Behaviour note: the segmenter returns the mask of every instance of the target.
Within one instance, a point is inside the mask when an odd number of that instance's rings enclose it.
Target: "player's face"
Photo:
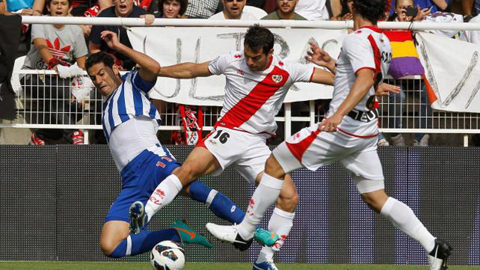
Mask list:
[[[117,15],[121,17],[125,17],[129,15],[132,12],[133,8],[133,0],[116,0],[115,3],[115,11]]]
[[[225,10],[224,10],[226,14],[229,19],[240,19],[242,13],[245,5],[246,4],[246,0],[222,0],[224,5]]]
[[[244,50],[244,54],[246,61],[247,65],[251,71],[262,71],[268,68],[270,60],[270,58],[273,52],[273,48],[269,53],[265,54],[262,49],[255,51],[253,50],[246,45],[245,46]]]
[[[107,97],[111,95],[111,94],[119,85],[117,78],[119,70],[114,66],[113,69],[104,65],[103,63],[97,63],[89,68],[87,72],[90,78],[101,95]]]
[[[277,0],[277,3],[279,11],[284,14],[289,14],[293,12],[294,12],[295,7],[298,2],[298,0]]]
[[[178,1],[172,0],[168,0],[164,2],[163,7],[163,17],[166,18],[178,18],[180,10],[180,4]]]
[[[69,13],[71,8],[68,0],[52,0],[47,8],[49,11],[51,16],[68,16]]]

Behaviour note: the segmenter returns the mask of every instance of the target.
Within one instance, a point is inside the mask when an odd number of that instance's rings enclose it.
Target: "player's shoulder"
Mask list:
[[[229,53],[219,56],[225,58],[225,63],[228,65],[241,62],[244,58],[244,54],[243,51],[230,51]]]

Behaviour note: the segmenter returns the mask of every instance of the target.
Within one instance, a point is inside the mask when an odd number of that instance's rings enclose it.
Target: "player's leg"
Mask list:
[[[201,181],[195,181],[185,188],[185,195],[191,198],[196,201],[203,203],[218,217],[225,220],[229,221],[231,223],[237,224],[241,222],[245,215],[244,211],[239,208],[233,201],[224,194],[218,191],[207,186]]]
[[[368,151],[364,151],[348,157],[340,161],[351,174],[356,183],[359,192],[362,198],[369,207],[389,220],[394,226],[402,231],[410,237],[419,242],[429,254],[432,269],[441,269],[446,264],[446,260],[450,254],[452,249],[449,244],[442,240],[437,239],[428,231],[409,206],[387,195],[384,189],[384,184],[382,168],[377,152],[375,149]]]
[[[263,270],[272,270],[277,268],[273,260],[274,254],[280,250],[286,240],[293,225],[293,220],[295,216],[295,209],[298,203],[299,199],[295,186],[289,174],[286,174],[283,186],[279,196],[276,202],[276,205],[268,224],[268,230],[278,235],[280,237],[276,240],[274,245],[270,247],[266,245],[262,247],[258,257],[254,265],[254,269]],[[259,182],[264,173],[261,173],[258,178],[258,182]]]
[[[177,242],[181,242],[181,239],[176,229],[169,229],[157,231],[151,231],[143,230],[138,234],[131,234],[129,230],[129,222],[117,220],[112,220],[105,223],[102,229],[100,241],[100,246],[103,253],[107,256],[113,258],[120,258],[126,256],[132,256],[150,251],[157,243],[165,240],[169,240]]]
[[[221,240],[232,243],[237,248],[241,250],[247,249],[254,235],[255,228],[259,223],[269,206],[276,202],[281,192],[287,172],[303,167],[297,156],[301,157],[315,139],[318,134],[316,125],[302,130],[277,147],[266,161],[264,173],[260,182],[249,202],[245,218],[238,226],[222,226],[211,223],[207,224],[207,228],[212,235]]]
[[[205,148],[200,147],[195,147],[181,167],[177,168],[156,187],[150,197],[145,207],[145,211],[147,215],[147,222],[162,208],[170,203],[186,185],[203,176],[211,173],[220,168],[220,165],[216,158]]]

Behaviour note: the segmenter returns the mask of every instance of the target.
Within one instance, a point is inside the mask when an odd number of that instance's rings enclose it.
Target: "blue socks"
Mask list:
[[[126,256],[132,256],[144,253],[149,251],[158,243],[165,240],[170,240],[176,242],[182,242],[176,230],[174,229],[166,229],[159,231],[151,231],[143,230],[138,234],[130,234],[127,239],[124,239],[108,257],[115,258],[120,258]]]
[[[195,181],[190,184],[189,191],[190,197],[195,200],[206,204],[209,209],[218,217],[227,221],[238,224],[241,223],[245,215],[245,213],[231,201],[228,197],[221,193],[208,187],[200,181]]]

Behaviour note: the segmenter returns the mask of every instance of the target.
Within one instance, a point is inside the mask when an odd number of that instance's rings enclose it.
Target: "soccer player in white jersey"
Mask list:
[[[111,48],[133,60],[142,68],[138,71],[128,72],[121,77],[112,57],[102,52],[91,55],[86,62],[86,69],[95,86],[105,99],[103,106],[102,124],[112,156],[122,178],[122,189],[120,194],[112,205],[105,219],[105,223],[102,229],[100,244],[103,253],[107,256],[114,258],[137,255],[149,251],[159,242],[165,240],[199,244],[209,248],[213,246],[202,236],[191,230],[186,224],[179,220],[172,224],[172,228],[159,231],[149,231],[143,226],[133,233],[130,232],[129,224],[132,214],[144,210],[136,208],[144,206],[140,204],[135,204],[136,201],[146,202],[159,183],[180,166],[167,148],[162,147],[156,136],[158,125],[161,120],[159,114],[147,97],[147,93],[155,84],[160,66],[155,60],[120,43],[116,34],[109,31],[103,31],[100,36],[107,44]]]
[[[180,169],[176,171],[161,183],[157,189],[163,190],[163,194],[153,194],[145,207],[148,220],[161,208],[173,200],[183,186],[205,175],[218,175],[227,167],[232,166],[248,181],[253,185],[260,180],[266,160],[271,153],[265,141],[274,134],[277,127],[274,117],[280,109],[290,86],[296,82],[314,82],[332,85],[334,76],[331,72],[308,65],[283,60],[273,54],[274,36],[268,29],[256,25],[248,29],[245,38],[243,51],[237,51],[222,55],[211,61],[203,63],[185,63],[161,68],[159,75],[174,78],[193,78],[224,74],[226,78],[224,105],[220,117],[213,130],[191,153]],[[268,226],[269,229],[281,238],[261,238],[267,244],[274,247],[264,247],[254,265],[255,269],[277,269],[273,263],[273,255],[282,245],[288,235],[293,224],[294,212],[299,199],[291,178],[287,176],[284,190],[279,197]],[[238,243],[237,248],[247,249],[251,241]],[[214,193],[207,197],[215,197]],[[266,235],[272,235],[264,231]]]
[[[434,238],[407,205],[387,195],[384,189],[384,178],[380,161],[377,152],[378,121],[374,94],[377,86],[383,79],[383,74],[387,73],[391,57],[391,48],[389,40],[375,24],[383,17],[387,0],[354,0],[353,6],[354,32],[348,35],[344,40],[341,53],[335,65],[332,59],[328,65],[336,71],[333,96],[327,116],[321,123],[301,130],[278,146],[267,160],[263,176],[250,201],[245,218],[238,226],[221,226],[209,223],[206,228],[217,238],[233,243],[239,239],[245,241],[252,238],[255,229],[269,206],[273,204],[286,187],[284,179],[287,173],[303,167],[313,170],[336,161],[340,162],[350,173],[362,198],[369,207],[389,220],[396,227],[421,244],[427,252],[432,270],[446,269],[446,262],[451,252],[452,248],[446,241]],[[320,61],[313,56],[312,62]]]

